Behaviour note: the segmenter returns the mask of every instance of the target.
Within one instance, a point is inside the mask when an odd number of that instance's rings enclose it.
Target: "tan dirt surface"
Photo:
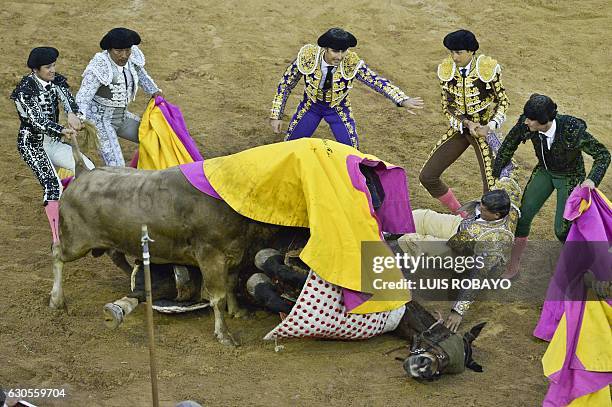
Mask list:
[[[612,65],[609,34],[612,23],[612,5],[604,0],[567,1],[551,0],[456,2],[438,0],[299,2],[160,0],[102,1],[76,0],[2,1],[0,9],[0,94],[0,152],[0,388],[65,388],[68,396],[62,400],[35,400],[40,406],[150,406],[148,351],[142,306],[117,331],[104,328],[101,306],[124,295],[130,280],[105,257],[96,259],[91,256],[65,266],[66,312],[48,308],[48,294],[52,285],[49,227],[41,204],[41,187],[16,151],[18,120],[9,95],[21,76],[28,73],[25,62],[32,46],[51,45],[61,50],[57,70],[68,77],[75,94],[85,65],[98,49],[99,40],[111,27],[124,26],[140,32],[148,70],[171,102],[180,105],[191,133],[205,157],[213,157],[280,140],[266,123],[273,94],[285,67],[301,47],[332,26],[342,26],[355,34],[359,41],[356,51],[370,66],[413,96],[422,96],[427,104],[424,112],[414,117],[358,83],[351,96],[363,150],[407,169],[413,208],[443,209],[418,183],[417,175],[431,148],[447,127],[440,107],[436,65],[447,55],[441,41],[447,32],[464,27],[476,32],[483,53],[499,59],[511,104],[504,132],[515,123],[526,99],[533,92],[549,94],[558,104],[561,112],[585,118],[593,134],[612,148],[612,115],[608,68]],[[467,317],[463,328],[485,319],[489,323],[476,343],[475,357],[485,368],[484,374],[469,372],[423,385],[407,378],[398,362],[382,353],[404,343],[389,335],[362,342],[284,341],[285,350],[275,354],[274,345],[260,340],[277,322],[279,318],[261,313],[251,320],[229,320],[230,329],[242,340],[242,346],[231,350],[214,341],[212,313],[204,311],[178,316],[155,315],[161,405],[170,406],[183,399],[195,399],[207,406],[274,405],[534,406],[540,404],[548,387],[539,361],[547,346],[530,335],[539,317],[542,298],[509,304],[480,303]],[[444,176],[462,201],[480,196],[480,179],[474,154],[470,149]],[[534,222],[532,239],[553,239],[553,197]],[[535,160],[531,145],[522,145],[517,153],[523,186]],[[142,91],[129,110],[140,115],[148,100]],[[286,113],[292,114],[303,91],[299,84],[289,102]],[[526,281],[542,281],[541,269],[523,270]],[[608,175],[601,189],[610,196],[612,181]],[[328,127],[322,124],[315,135],[330,138]],[[135,147],[126,142],[123,150],[128,160]],[[519,284],[526,291],[530,284]]]

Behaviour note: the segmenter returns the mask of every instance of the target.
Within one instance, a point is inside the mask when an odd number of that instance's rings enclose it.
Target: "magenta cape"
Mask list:
[[[605,197],[595,190],[577,187],[572,193],[567,202],[564,217],[573,221],[571,228],[547,292],[547,296],[534,336],[549,342],[553,337],[564,314],[566,321],[566,350],[562,368],[549,376],[550,386],[543,403],[545,407],[564,406],[582,396],[598,391],[612,383],[612,372],[604,371],[588,371],[578,357],[576,351],[580,337],[586,303],[586,292],[582,278],[587,266],[600,280],[610,280],[610,254],[605,250],[612,238],[612,211]],[[580,210],[582,201],[591,202],[590,206],[580,215]],[[587,255],[576,251],[588,248],[592,251]],[[595,242],[588,245],[580,242]],[[608,300],[608,305],[612,305],[612,301]]]

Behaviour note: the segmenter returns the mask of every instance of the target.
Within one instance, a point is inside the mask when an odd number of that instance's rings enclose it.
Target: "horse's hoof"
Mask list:
[[[116,329],[123,321],[124,316],[123,315],[123,310],[117,305],[113,303],[107,303],[103,308],[104,322],[107,328],[112,329]]]

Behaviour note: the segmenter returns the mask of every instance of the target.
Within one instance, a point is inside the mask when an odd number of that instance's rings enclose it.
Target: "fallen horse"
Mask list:
[[[387,332],[409,341],[408,356],[402,359],[404,369],[409,376],[418,379],[433,380],[444,374],[455,374],[463,372],[466,367],[480,372],[483,368],[472,359],[472,344],[485,324],[478,324],[463,336],[453,333],[415,300],[393,311],[361,315],[349,314],[344,304],[340,288],[324,281],[299,261],[289,261],[276,249],[264,249],[255,256],[255,265],[261,272],[250,275],[245,285],[251,300],[271,312],[285,316],[282,322],[264,338],[268,340],[291,337],[305,337],[360,340],[379,335]],[[152,269],[153,296],[154,303],[165,304],[171,309],[188,310],[197,300],[197,295],[190,294],[199,292],[201,281],[198,270],[155,265]],[[106,318],[111,327],[117,327],[140,302],[144,302],[142,266],[134,269],[132,293],[104,307]],[[309,302],[299,300],[313,296],[308,292],[318,294]]]

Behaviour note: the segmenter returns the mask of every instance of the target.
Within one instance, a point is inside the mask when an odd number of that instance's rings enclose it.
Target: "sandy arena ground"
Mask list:
[[[551,95],[563,112],[585,118],[593,134],[612,148],[612,116],[608,69],[612,63],[609,43],[612,5],[604,0],[566,1],[550,0],[455,2],[441,0],[294,2],[176,0],[86,1],[67,0],[19,1],[2,0],[0,11],[1,88],[0,173],[0,388],[65,388],[68,395],[65,400],[37,400],[40,406],[150,406],[148,352],[142,307],[119,330],[109,331],[102,324],[101,306],[123,295],[128,288],[128,278],[107,259],[86,258],[65,267],[66,312],[50,310],[47,304],[52,282],[49,227],[41,205],[41,187],[16,151],[17,116],[8,95],[26,70],[25,61],[33,46],[53,45],[61,51],[57,70],[67,76],[76,94],[82,72],[104,33],[114,26],[127,26],[140,32],[148,70],[171,102],[181,106],[188,126],[204,157],[213,157],[280,140],[266,124],[271,100],[281,74],[303,43],[312,42],[327,28],[339,25],[353,32],[360,41],[356,51],[377,71],[414,96],[424,97],[427,109],[414,117],[358,83],[351,95],[363,150],[407,169],[413,207],[443,208],[418,185],[417,175],[431,148],[447,126],[440,109],[436,66],[446,54],[441,42],[446,33],[462,27],[476,32],[483,53],[499,59],[511,104],[504,132],[514,124],[527,97],[534,91]],[[463,327],[486,319],[489,323],[476,343],[475,358],[486,367],[483,374],[468,372],[424,385],[406,378],[400,363],[382,353],[403,343],[390,335],[355,343],[305,340],[284,342],[285,350],[279,353],[261,339],[277,322],[277,317],[259,313],[253,319],[228,321],[244,345],[232,350],[214,341],[212,313],[203,311],[175,317],[155,315],[159,373],[160,400],[165,407],[190,397],[206,405],[279,405],[534,406],[540,404],[548,387],[539,361],[547,345],[531,337],[543,299],[508,304],[481,303],[473,308]],[[469,150],[444,176],[462,201],[479,196],[480,179],[474,154]],[[534,223],[532,239],[552,239],[553,197]],[[516,157],[524,169],[520,178],[524,186],[534,159],[531,145],[521,146]],[[523,281],[545,281],[538,268],[523,270]],[[141,91],[129,110],[141,114],[148,100]],[[299,84],[286,109],[292,114],[302,91]],[[608,175],[601,188],[610,196],[612,180]],[[316,136],[330,137],[327,125],[321,125]],[[135,146],[124,143],[124,154],[129,158]]]

